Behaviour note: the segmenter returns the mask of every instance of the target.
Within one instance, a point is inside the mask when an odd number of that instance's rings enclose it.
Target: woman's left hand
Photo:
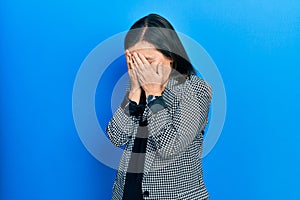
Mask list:
[[[134,62],[132,67],[135,71],[137,74],[139,82],[146,94],[146,96],[151,95],[157,96],[161,96],[162,92],[163,92],[169,78],[170,73],[171,71],[171,67],[169,66],[163,66],[162,63],[158,63],[157,61],[150,63],[149,62],[144,56],[144,55],[134,52],[132,58]]]

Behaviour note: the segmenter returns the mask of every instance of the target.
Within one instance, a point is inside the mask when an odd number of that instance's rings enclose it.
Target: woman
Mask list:
[[[125,98],[120,106],[114,114],[107,127],[107,133],[112,143],[117,146],[125,146],[113,187],[113,200],[170,199],[182,199],[186,200],[207,199],[209,195],[205,187],[202,173],[201,156],[204,130],[208,122],[208,113],[212,95],[212,91],[210,85],[202,79],[197,77],[179,38],[171,24],[161,16],[155,14],[151,14],[137,21],[130,29],[125,38],[125,46],[126,58],[130,80],[127,86]]]

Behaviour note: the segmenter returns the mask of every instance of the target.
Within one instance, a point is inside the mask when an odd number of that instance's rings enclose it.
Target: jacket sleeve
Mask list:
[[[153,139],[156,144],[158,152],[161,156],[166,158],[177,154],[184,150],[194,139],[196,135],[204,129],[207,123],[207,119],[208,115],[209,107],[212,97],[212,90],[209,84],[203,81],[203,83],[199,83],[196,87],[184,93],[182,98],[176,110],[173,118],[169,115],[168,109],[163,106],[157,106],[150,105],[149,119],[148,124],[150,137]]]
[[[126,93],[122,103],[118,108],[109,122],[106,128],[106,131],[108,135],[111,142],[116,146],[122,146],[126,144],[131,137],[135,128],[134,128],[136,125],[137,117],[134,116],[130,114],[129,109],[130,101],[128,97],[128,96],[130,89],[130,84],[129,82],[126,88]]]

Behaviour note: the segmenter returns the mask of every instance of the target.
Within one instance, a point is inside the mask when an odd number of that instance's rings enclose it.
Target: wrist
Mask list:
[[[139,103],[141,92],[141,88],[138,88],[134,89],[130,90],[130,91],[128,96],[129,100],[136,102],[138,105]]]

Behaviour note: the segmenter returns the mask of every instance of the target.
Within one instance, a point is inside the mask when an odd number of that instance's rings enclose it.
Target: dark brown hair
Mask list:
[[[161,52],[164,55],[172,60],[172,68],[181,74],[189,76],[196,73],[196,72],[190,61],[184,48],[175,30],[171,24],[166,19],[159,15],[155,14],[150,14],[140,19],[132,25],[125,38],[124,46],[126,50],[127,49],[133,46],[137,43],[143,40],[148,42],[155,46],[157,50]]]

